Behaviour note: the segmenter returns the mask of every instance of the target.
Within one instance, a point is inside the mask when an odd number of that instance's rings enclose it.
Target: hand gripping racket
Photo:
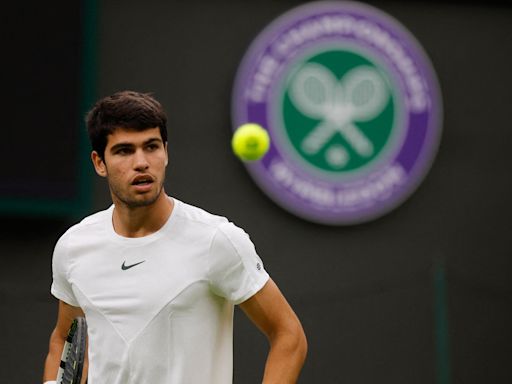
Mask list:
[[[86,348],[87,325],[84,317],[78,317],[73,320],[66,339],[61,358],[61,361],[56,381],[57,384],[79,384],[81,380],[85,356]]]

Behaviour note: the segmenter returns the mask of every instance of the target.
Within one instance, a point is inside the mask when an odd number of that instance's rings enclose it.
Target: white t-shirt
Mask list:
[[[127,238],[119,236],[113,229],[112,220],[113,207],[88,217],[68,230],[58,241],[53,254],[53,282],[51,291],[54,296],[71,305],[81,307],[87,317],[89,342],[89,384],[232,384],[233,306],[249,298],[261,289],[269,277],[247,234],[226,219],[174,199],[175,205],[169,220],[159,231],[141,238]]]

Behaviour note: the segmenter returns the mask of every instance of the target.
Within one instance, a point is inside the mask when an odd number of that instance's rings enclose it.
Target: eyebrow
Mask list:
[[[114,145],[110,148],[110,152],[114,152],[119,149],[124,148],[131,148],[135,146],[134,143],[130,142],[121,142]],[[157,142],[163,144],[163,142],[160,138],[154,137],[155,138],[150,138],[142,143],[143,146]]]

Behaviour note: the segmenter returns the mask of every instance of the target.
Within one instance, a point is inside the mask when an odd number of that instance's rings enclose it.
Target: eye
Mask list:
[[[160,146],[158,144],[154,143],[152,144],[147,145],[147,149],[150,151],[156,151]]]
[[[131,149],[126,147],[122,147],[118,149],[114,152],[115,155],[119,155],[123,156],[128,155],[133,151],[129,150]]]

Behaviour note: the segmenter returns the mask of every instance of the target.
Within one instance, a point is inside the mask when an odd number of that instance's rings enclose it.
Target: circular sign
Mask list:
[[[234,129],[245,123],[256,123],[267,129],[271,138],[271,148],[261,161],[246,164],[249,173],[264,192],[279,205],[298,216],[310,221],[328,224],[356,224],[380,217],[395,208],[413,193],[428,171],[438,148],[441,129],[441,99],[438,83],[430,61],[417,41],[399,22],[376,8],[356,2],[321,2],[298,6],[274,21],[254,40],[244,57],[238,70],[233,91],[232,114]]]

